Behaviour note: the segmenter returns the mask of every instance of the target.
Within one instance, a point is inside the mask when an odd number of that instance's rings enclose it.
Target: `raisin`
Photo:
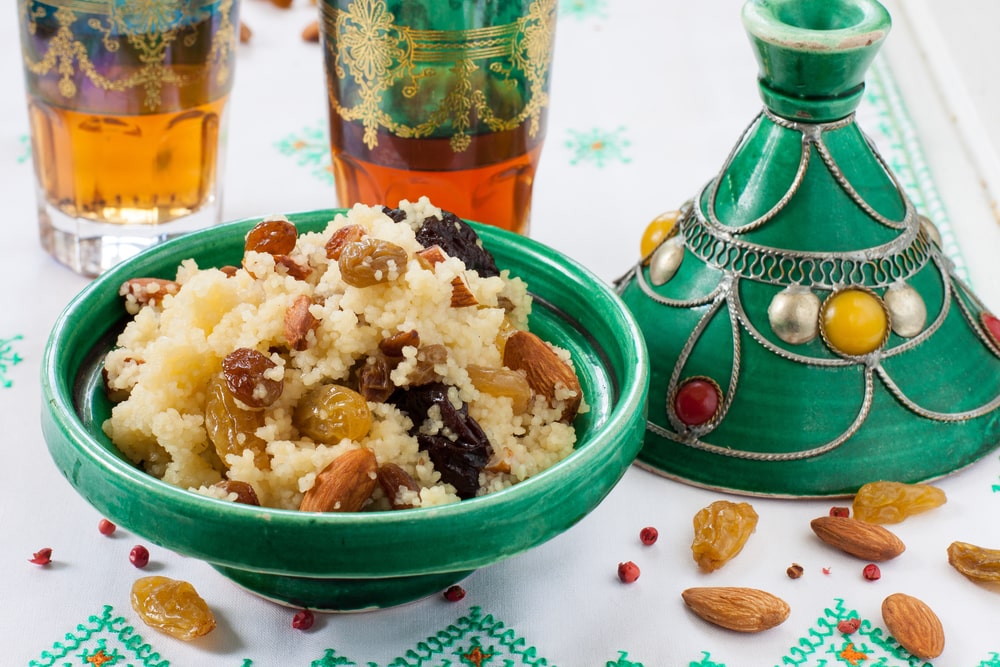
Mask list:
[[[219,481],[216,485],[226,493],[235,493],[236,495],[234,502],[254,506],[260,506],[259,499],[253,486],[246,482],[238,480],[227,480]]]
[[[758,515],[750,504],[745,502],[736,503],[721,499],[698,511],[693,520],[695,536],[691,548],[694,559],[702,572],[711,572],[719,569],[740,552],[751,534],[755,531],[758,519]]]
[[[442,211],[441,217],[425,218],[416,232],[416,240],[426,248],[437,245],[449,255],[463,260],[467,269],[476,271],[481,277],[499,276],[499,272],[493,257],[483,246],[475,230],[452,212]]]
[[[137,579],[133,584],[131,591],[131,601],[133,609],[148,626],[162,631],[178,639],[189,641],[207,634],[217,626],[212,611],[190,583],[161,576],[149,576]]]
[[[247,448],[253,452],[255,465],[262,470],[269,467],[266,451],[266,442],[255,434],[256,430],[264,425],[264,415],[261,411],[245,409],[239,405],[221,377],[216,377],[209,383],[205,409],[205,425],[208,438],[224,463],[228,454],[241,455]]]
[[[959,572],[972,581],[988,583],[1000,583],[1000,550],[990,549],[964,542],[957,541],[950,544],[947,550],[949,563]]]
[[[384,355],[379,354],[370,357],[357,369],[357,377],[358,391],[368,402],[383,403],[387,401],[396,388],[390,377],[395,364],[390,362]]]
[[[434,367],[447,363],[448,351],[444,345],[436,344],[419,347],[416,357],[417,364],[410,372],[407,378],[408,383],[412,386],[417,386],[430,383],[441,379]]]
[[[277,255],[286,255],[294,250],[297,239],[297,231],[295,226],[290,222],[283,220],[272,220],[260,222],[248,232],[245,241],[245,251],[252,251]]]
[[[366,400],[363,396],[349,388],[338,384],[325,384],[314,389],[305,394],[296,407],[293,417],[293,422],[301,434],[317,442],[333,445],[344,439],[358,440],[366,435],[371,428],[372,416]]]
[[[367,287],[381,283],[393,281],[406,270],[408,258],[406,250],[391,242],[366,236],[359,240],[345,244],[342,249],[338,262],[342,280],[349,285],[356,287]]]
[[[401,489],[405,489],[414,493],[419,493],[420,488],[416,481],[400,466],[391,462],[387,462],[380,465],[377,472],[377,480],[393,509],[406,509],[414,507],[411,503],[397,499]]]
[[[513,411],[515,415],[524,413],[528,408],[532,395],[532,391],[527,379],[523,373],[505,368],[494,368],[470,364],[466,368],[473,386],[479,391],[492,396],[507,396],[513,401]]]
[[[269,406],[281,395],[284,381],[267,378],[267,372],[276,367],[275,363],[263,353],[250,348],[238,348],[224,357],[222,364],[223,375],[229,391],[238,399],[250,408],[260,408]]]
[[[398,392],[391,397],[395,405],[412,419],[411,435],[416,435],[419,448],[427,453],[443,481],[455,487],[457,495],[462,499],[474,497],[479,490],[479,474],[492,457],[493,449],[482,427],[468,413],[468,405],[464,403],[457,409],[448,397],[448,386],[441,383],[431,383]],[[436,433],[420,432],[431,406],[438,406],[444,427]]]
[[[361,240],[367,233],[362,225],[352,224],[340,228],[335,231],[325,245],[325,253],[327,258],[336,261],[338,261],[345,246],[349,243]]]
[[[420,338],[419,333],[414,329],[399,332],[381,340],[378,345],[380,351],[387,356],[392,357],[403,357],[403,348],[408,346],[419,347],[420,343]]]
[[[853,503],[853,514],[856,519],[876,524],[899,523],[908,517],[943,505],[946,501],[945,493],[940,488],[921,484],[906,484],[897,482],[879,481],[863,485],[856,494]]]

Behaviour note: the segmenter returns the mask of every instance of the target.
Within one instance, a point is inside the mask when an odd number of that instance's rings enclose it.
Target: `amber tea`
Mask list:
[[[101,4],[79,0],[19,0],[19,7],[42,241],[51,254],[81,273],[96,274],[157,240],[218,222],[222,140],[227,96],[231,88],[235,44],[236,0],[152,0]]]
[[[460,11],[438,2],[328,0],[322,5],[332,159],[339,203],[394,204],[403,198],[413,201],[426,194],[437,205],[464,217],[526,234],[529,226],[532,190],[543,142],[548,103],[548,86],[555,17],[555,0],[521,1],[494,4],[466,3]]]

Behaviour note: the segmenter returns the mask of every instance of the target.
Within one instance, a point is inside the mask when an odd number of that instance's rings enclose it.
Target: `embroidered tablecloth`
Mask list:
[[[37,240],[30,149],[14,11],[0,25],[0,89],[0,174],[4,195],[0,281],[0,443],[7,460],[0,470],[0,664],[40,666],[402,667],[515,666],[608,667],[794,665],[898,666],[924,664],[899,646],[881,621],[880,603],[896,590],[919,597],[939,613],[948,639],[940,667],[1000,667],[1000,590],[968,582],[947,564],[945,549],[953,539],[1000,547],[1000,460],[996,454],[937,483],[949,495],[947,504],[893,528],[908,545],[904,556],[883,564],[881,580],[864,579],[861,562],[818,543],[808,521],[847,501],[751,499],[761,522],[742,553],[722,570],[703,576],[691,559],[692,518],[699,509],[727,494],[689,487],[633,467],[597,510],[567,532],[530,552],[476,572],[461,583],[468,594],[456,603],[437,596],[391,610],[351,615],[319,615],[309,631],[292,628],[293,610],[262,600],[236,587],[205,564],[149,545],[152,559],[144,571],[132,567],[127,554],[141,540],[122,526],[110,537],[98,532],[99,515],[74,493],[49,459],[39,426],[39,367],[51,322],[86,282],[45,256]],[[536,187],[531,236],[562,250],[611,282],[636,260],[640,233],[654,215],[680,205],[713,176],[745,124],[759,109],[755,66],[739,20],[740,1],[692,2],[561,0],[558,21],[550,124]],[[317,11],[305,0],[284,11],[263,0],[244,0],[243,18],[254,34],[240,49],[230,115],[225,201],[226,219],[334,206],[320,47],[299,37]],[[909,69],[920,65],[892,43],[908,39],[902,25],[871,72],[858,123],[872,137],[920,209],[935,220],[960,273],[984,267],[967,265],[971,224],[990,215],[986,207],[946,201],[936,184],[957,165],[929,161],[922,142],[942,143],[936,131],[919,130],[913,110],[936,104],[932,85],[904,95],[898,82],[920,76]],[[205,638],[186,644],[145,626],[129,606],[131,581],[144,574],[160,574],[191,581],[214,610],[220,626]],[[749,586],[769,590],[789,602],[792,614],[781,626],[754,636],[711,627],[686,610],[679,592],[698,585]],[[630,559],[642,569],[639,580],[626,586],[617,579],[617,564]],[[1000,310],[1000,288],[977,284],[988,305]],[[52,563],[42,567],[27,561],[42,547],[52,548]],[[660,540],[648,547],[638,538],[643,526],[657,527]],[[860,620],[852,634],[837,629],[840,620]],[[785,573],[794,562],[804,569],[798,580]]]

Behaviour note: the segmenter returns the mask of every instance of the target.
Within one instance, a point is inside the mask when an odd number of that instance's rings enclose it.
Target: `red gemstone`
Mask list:
[[[684,382],[677,391],[674,401],[674,409],[679,420],[687,426],[697,426],[705,423],[712,419],[718,411],[721,401],[720,391],[715,383],[707,379],[701,378],[694,378]]]
[[[995,344],[1000,345],[1000,319],[989,313],[985,312],[981,314],[981,321]]]

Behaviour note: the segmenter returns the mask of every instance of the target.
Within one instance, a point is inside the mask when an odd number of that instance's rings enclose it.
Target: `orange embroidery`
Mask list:
[[[105,654],[103,649],[101,649],[86,658],[86,662],[96,666],[101,667],[107,663],[112,662],[116,659]]]
[[[838,655],[838,657],[847,661],[851,665],[857,666],[862,661],[868,658],[867,654],[862,653],[856,650],[853,643],[848,642],[846,646]]]
[[[493,653],[485,653],[482,651],[480,646],[475,646],[470,652],[462,655],[462,658],[468,661],[477,667],[482,667],[483,661],[493,656]]]

